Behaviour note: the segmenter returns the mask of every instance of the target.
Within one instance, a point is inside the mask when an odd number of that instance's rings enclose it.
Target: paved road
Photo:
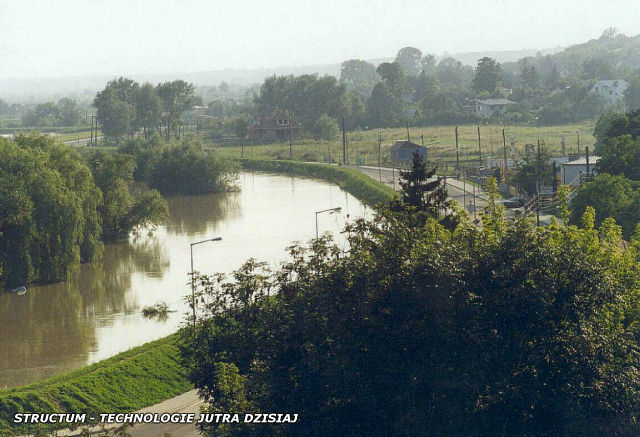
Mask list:
[[[83,146],[88,144],[90,140],[90,138],[81,138],[83,139],[79,139],[66,141],[62,144],[73,146]],[[102,139],[103,137],[101,136],[96,139]]]
[[[203,402],[198,396],[196,390],[192,390],[183,394],[137,411],[137,413],[194,413],[197,421],[199,416],[199,410]],[[194,423],[178,424],[166,423],[168,424],[139,424],[126,430],[132,437],[163,437],[165,433],[169,434],[173,437],[201,437]],[[97,426],[90,429],[91,435],[96,436],[103,436],[112,435],[117,426],[113,425],[109,425],[104,427]],[[80,436],[85,430],[62,430],[53,435],[62,437]]]
[[[464,204],[469,212],[473,213],[474,190],[474,186],[470,184],[459,181],[453,178],[446,178],[449,199],[454,200],[461,204]],[[370,166],[354,167],[376,180],[378,180],[387,185],[399,191],[401,188],[399,184],[399,171],[391,168],[381,168]],[[475,204],[478,211],[482,210],[486,203],[487,198],[485,191],[475,186]]]

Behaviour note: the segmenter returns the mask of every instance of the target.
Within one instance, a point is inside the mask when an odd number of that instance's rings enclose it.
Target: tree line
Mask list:
[[[155,86],[149,83],[140,84],[128,78],[121,77],[107,83],[104,89],[96,94],[93,104],[97,111],[97,118],[106,137],[117,141],[124,136],[141,132],[147,137],[156,134],[162,134],[168,141],[172,135],[179,136],[179,128],[182,122],[182,114],[194,105],[202,102],[194,94],[194,85],[181,80],[160,83]]]

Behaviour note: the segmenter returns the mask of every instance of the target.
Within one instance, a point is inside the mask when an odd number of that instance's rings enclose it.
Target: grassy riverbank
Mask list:
[[[393,189],[373,179],[357,170],[334,165],[306,163],[293,161],[254,159],[238,159],[243,169],[282,173],[324,179],[337,185],[364,203],[370,205],[387,201],[399,196]]]
[[[22,426],[13,423],[13,415],[20,412],[37,413],[60,413],[73,412],[82,413],[134,411],[178,395],[192,389],[192,385],[188,380],[178,361],[175,343],[177,335],[170,336],[129,350],[87,367],[22,387],[0,391],[0,436],[7,436],[34,432],[38,428]]]

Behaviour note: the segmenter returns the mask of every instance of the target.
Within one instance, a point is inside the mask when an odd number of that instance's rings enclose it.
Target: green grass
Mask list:
[[[522,126],[505,126],[505,133],[508,154],[512,137],[514,137],[516,153],[520,156],[524,155],[525,144],[536,144],[538,139],[545,142],[555,156],[561,153],[561,137],[565,137],[565,153],[574,153],[577,149],[577,131],[579,132],[581,153],[584,153],[584,147],[589,145],[592,151],[595,140],[593,134],[594,122],[546,127]],[[406,128],[401,128],[347,132],[349,159],[350,164],[359,164],[378,165],[378,135],[382,134],[381,160],[383,164],[391,164],[389,150],[394,141],[406,139]],[[411,141],[421,144],[421,135],[424,135],[424,144],[429,147],[429,160],[455,160],[455,135],[453,125],[442,127],[410,127]],[[308,139],[293,140],[294,160],[307,161],[324,161],[329,154],[336,162],[342,161],[342,141],[340,137],[332,141],[320,141]],[[280,143],[257,145],[245,145],[244,156],[250,158],[289,159],[289,147],[288,140]],[[503,153],[502,144],[502,125],[481,125],[481,146],[483,154],[491,151],[496,158],[501,158]],[[477,125],[465,125],[458,128],[460,158],[464,160],[468,153],[471,158],[478,159]],[[241,146],[217,144],[213,146],[222,154],[237,157],[241,156]]]
[[[178,361],[178,352],[175,343],[178,335],[174,335],[134,348],[108,359],[89,366],[26,386],[0,391],[0,435],[15,435],[24,433],[28,430],[25,425],[13,424],[13,415],[20,412],[37,413],[68,413],[124,412],[133,411],[154,404],[188,391],[193,387]],[[30,431],[35,431],[32,424]]]
[[[306,163],[293,161],[284,161],[246,158],[239,160],[243,169],[247,169],[297,175],[323,179],[336,184],[366,204],[371,205],[388,201],[399,196],[393,189],[373,179],[357,170],[334,165]]]

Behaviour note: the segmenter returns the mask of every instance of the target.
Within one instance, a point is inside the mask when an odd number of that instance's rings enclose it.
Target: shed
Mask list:
[[[427,148],[407,140],[402,141],[398,141],[392,146],[391,151],[391,158],[392,162],[396,163],[403,162],[411,162],[413,158],[413,154],[417,152],[425,163],[427,160]]]

